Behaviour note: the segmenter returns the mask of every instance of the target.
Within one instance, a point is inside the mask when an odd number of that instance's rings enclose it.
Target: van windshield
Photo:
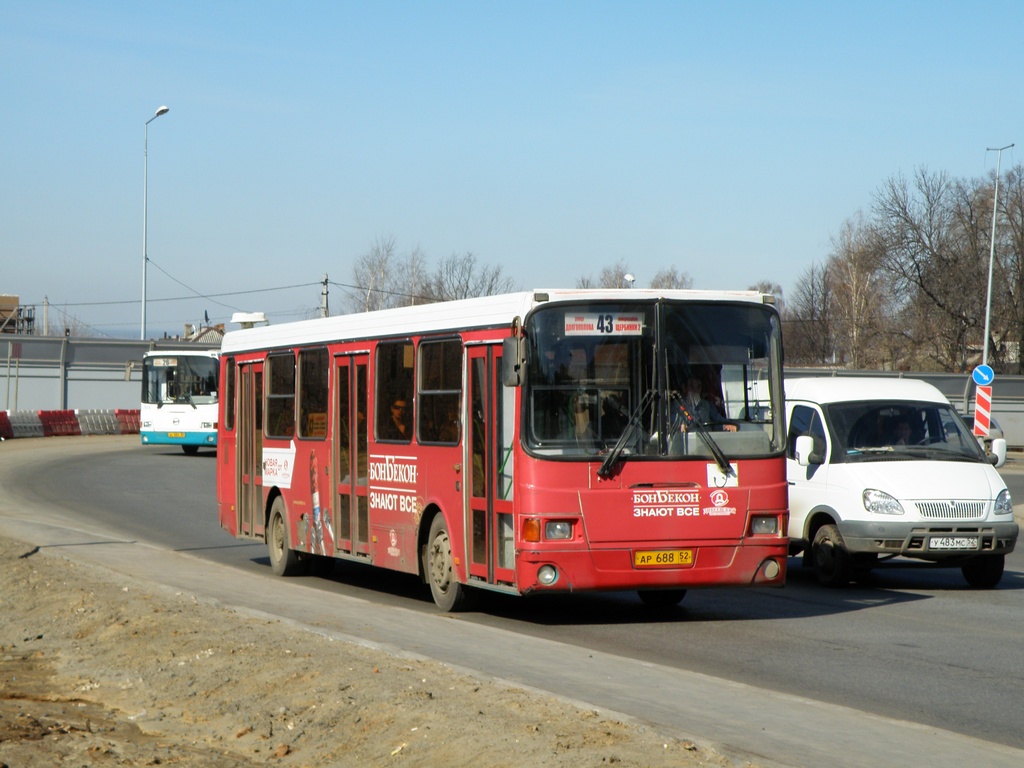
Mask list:
[[[948,404],[909,401],[893,402],[863,401],[836,403],[825,406],[826,418],[830,424],[833,442],[832,461],[841,462],[920,459],[985,461],[985,457],[976,439],[953,408]]]

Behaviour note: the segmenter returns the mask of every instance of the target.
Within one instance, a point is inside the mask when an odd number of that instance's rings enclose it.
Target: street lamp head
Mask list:
[[[164,105],[159,107],[156,111],[155,116],[160,116],[167,113],[169,110],[168,106]]]

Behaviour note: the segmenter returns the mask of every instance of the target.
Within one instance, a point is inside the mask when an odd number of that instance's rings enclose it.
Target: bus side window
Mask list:
[[[292,353],[276,354],[267,357],[267,367],[269,368],[266,397],[266,419],[267,437],[290,438],[294,433],[295,381],[295,359]]]
[[[411,440],[413,417],[413,367],[414,349],[411,341],[380,343],[377,348],[376,365],[375,431],[378,439],[407,442]]]
[[[459,414],[462,380],[462,343],[458,338],[436,341],[422,341],[419,346],[418,389],[417,399],[418,411],[418,440],[422,442],[458,444],[460,434]]]
[[[224,408],[225,420],[225,430],[230,431],[234,430],[235,414],[235,362],[234,358],[228,358],[225,369],[226,376],[225,387],[226,394]]]
[[[318,438],[325,438],[327,434],[328,372],[329,360],[327,348],[301,350],[299,354],[299,437]]]

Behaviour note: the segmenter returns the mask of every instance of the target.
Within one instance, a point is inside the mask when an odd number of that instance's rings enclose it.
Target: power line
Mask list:
[[[201,299],[213,299],[219,297],[237,296],[303,288],[322,285],[320,282],[309,283],[253,290],[207,294],[199,294],[195,295],[153,299],[148,299],[148,303],[161,302],[183,301]],[[139,304],[141,300],[123,300],[121,301],[91,302],[61,302],[60,307],[112,306],[134,304]],[[26,305],[38,305],[44,302],[22,302]],[[54,303],[50,302],[50,306],[56,306]]]

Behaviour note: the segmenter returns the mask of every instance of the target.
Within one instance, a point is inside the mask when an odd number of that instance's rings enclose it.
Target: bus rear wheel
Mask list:
[[[433,518],[423,556],[423,568],[430,586],[433,599],[437,606],[445,612],[455,612],[467,609],[471,601],[469,588],[459,583],[454,572],[450,538],[446,523],[442,514],[438,514]]]
[[[278,576],[291,576],[299,574],[302,564],[297,552],[290,548],[290,544],[285,516],[285,505],[283,500],[279,495],[272,504],[269,521],[266,532],[266,539],[271,567],[274,574]]]

